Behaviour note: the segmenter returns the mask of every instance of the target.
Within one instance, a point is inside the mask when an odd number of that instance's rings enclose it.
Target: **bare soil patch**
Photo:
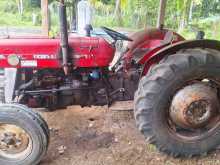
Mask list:
[[[146,144],[143,137],[136,128],[134,120],[131,116],[131,112],[125,112],[128,114],[120,114],[123,112],[112,112],[105,107],[82,108],[78,106],[74,106],[63,110],[59,110],[52,112],[40,112],[49,124],[51,132],[51,138],[49,150],[46,156],[40,165],[220,165],[220,153],[218,150],[206,156],[187,159],[175,159],[162,153],[158,152],[154,146]]]

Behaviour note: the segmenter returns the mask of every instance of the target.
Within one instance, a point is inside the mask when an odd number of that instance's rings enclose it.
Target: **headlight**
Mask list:
[[[20,60],[18,56],[14,54],[10,55],[9,55],[7,59],[8,63],[12,66],[17,66],[19,64]]]

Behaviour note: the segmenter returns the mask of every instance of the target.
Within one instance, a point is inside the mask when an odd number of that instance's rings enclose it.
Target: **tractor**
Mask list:
[[[180,35],[163,27],[165,7],[165,0],[161,0],[158,28],[145,29],[128,36],[106,27],[101,28],[113,39],[109,41],[103,38],[90,36],[90,28],[87,29],[87,36],[79,36],[69,37],[67,28],[66,9],[64,0],[60,0],[60,38],[31,37],[11,38],[0,39],[0,67],[5,71],[1,73],[1,79],[6,79],[7,84],[1,82],[0,100],[4,103],[0,104],[0,165],[37,165],[46,153],[49,143],[49,132],[48,125],[40,115],[31,109],[41,107],[54,110],[76,104],[81,106],[102,105],[110,105],[116,101],[134,100],[134,114],[137,127],[149,143],[154,144],[161,151],[173,156],[189,157],[202,155],[216,148],[220,143],[220,118],[219,111],[220,105],[219,101],[220,93],[220,42],[215,40],[205,40],[201,34],[196,40],[186,40]],[[119,54],[116,62],[110,68],[110,64],[116,55],[116,44],[119,40],[124,41],[126,46],[123,52]]]

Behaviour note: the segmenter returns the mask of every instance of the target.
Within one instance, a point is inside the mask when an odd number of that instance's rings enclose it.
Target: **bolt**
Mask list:
[[[15,146],[17,147],[21,145],[22,143],[21,144],[21,139],[16,139]]]

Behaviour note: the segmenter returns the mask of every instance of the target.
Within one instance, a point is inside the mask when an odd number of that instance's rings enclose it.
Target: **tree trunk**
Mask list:
[[[20,15],[20,1],[18,0],[16,1],[17,5],[18,12]]]
[[[71,29],[73,30],[77,30],[77,6],[78,0],[75,0],[72,7],[72,11],[71,24]]]
[[[22,17],[23,13],[23,0],[18,0],[16,1],[19,15],[21,15]]]
[[[193,17],[193,13],[194,1],[192,0],[191,2],[189,14],[189,21],[191,21]]]
[[[182,31],[185,27],[186,26],[188,25],[189,19],[190,8],[192,1],[193,0],[186,0],[184,1],[183,2],[183,10],[182,8],[183,12],[182,10],[181,14],[179,28],[178,32],[179,31]]]
[[[157,24],[157,28],[158,28],[162,29],[164,25],[165,18],[166,6],[167,0],[160,0],[160,6],[158,16]]]
[[[44,35],[48,36],[49,34],[49,15],[48,4],[48,0],[41,0],[41,4],[42,16],[42,31],[43,35]]]
[[[23,4],[23,0],[20,0],[20,14],[23,15],[23,9],[24,11]]]
[[[121,9],[121,0],[116,0],[115,12],[114,13],[115,18],[118,23],[119,26],[122,26],[123,24],[122,16]]]

